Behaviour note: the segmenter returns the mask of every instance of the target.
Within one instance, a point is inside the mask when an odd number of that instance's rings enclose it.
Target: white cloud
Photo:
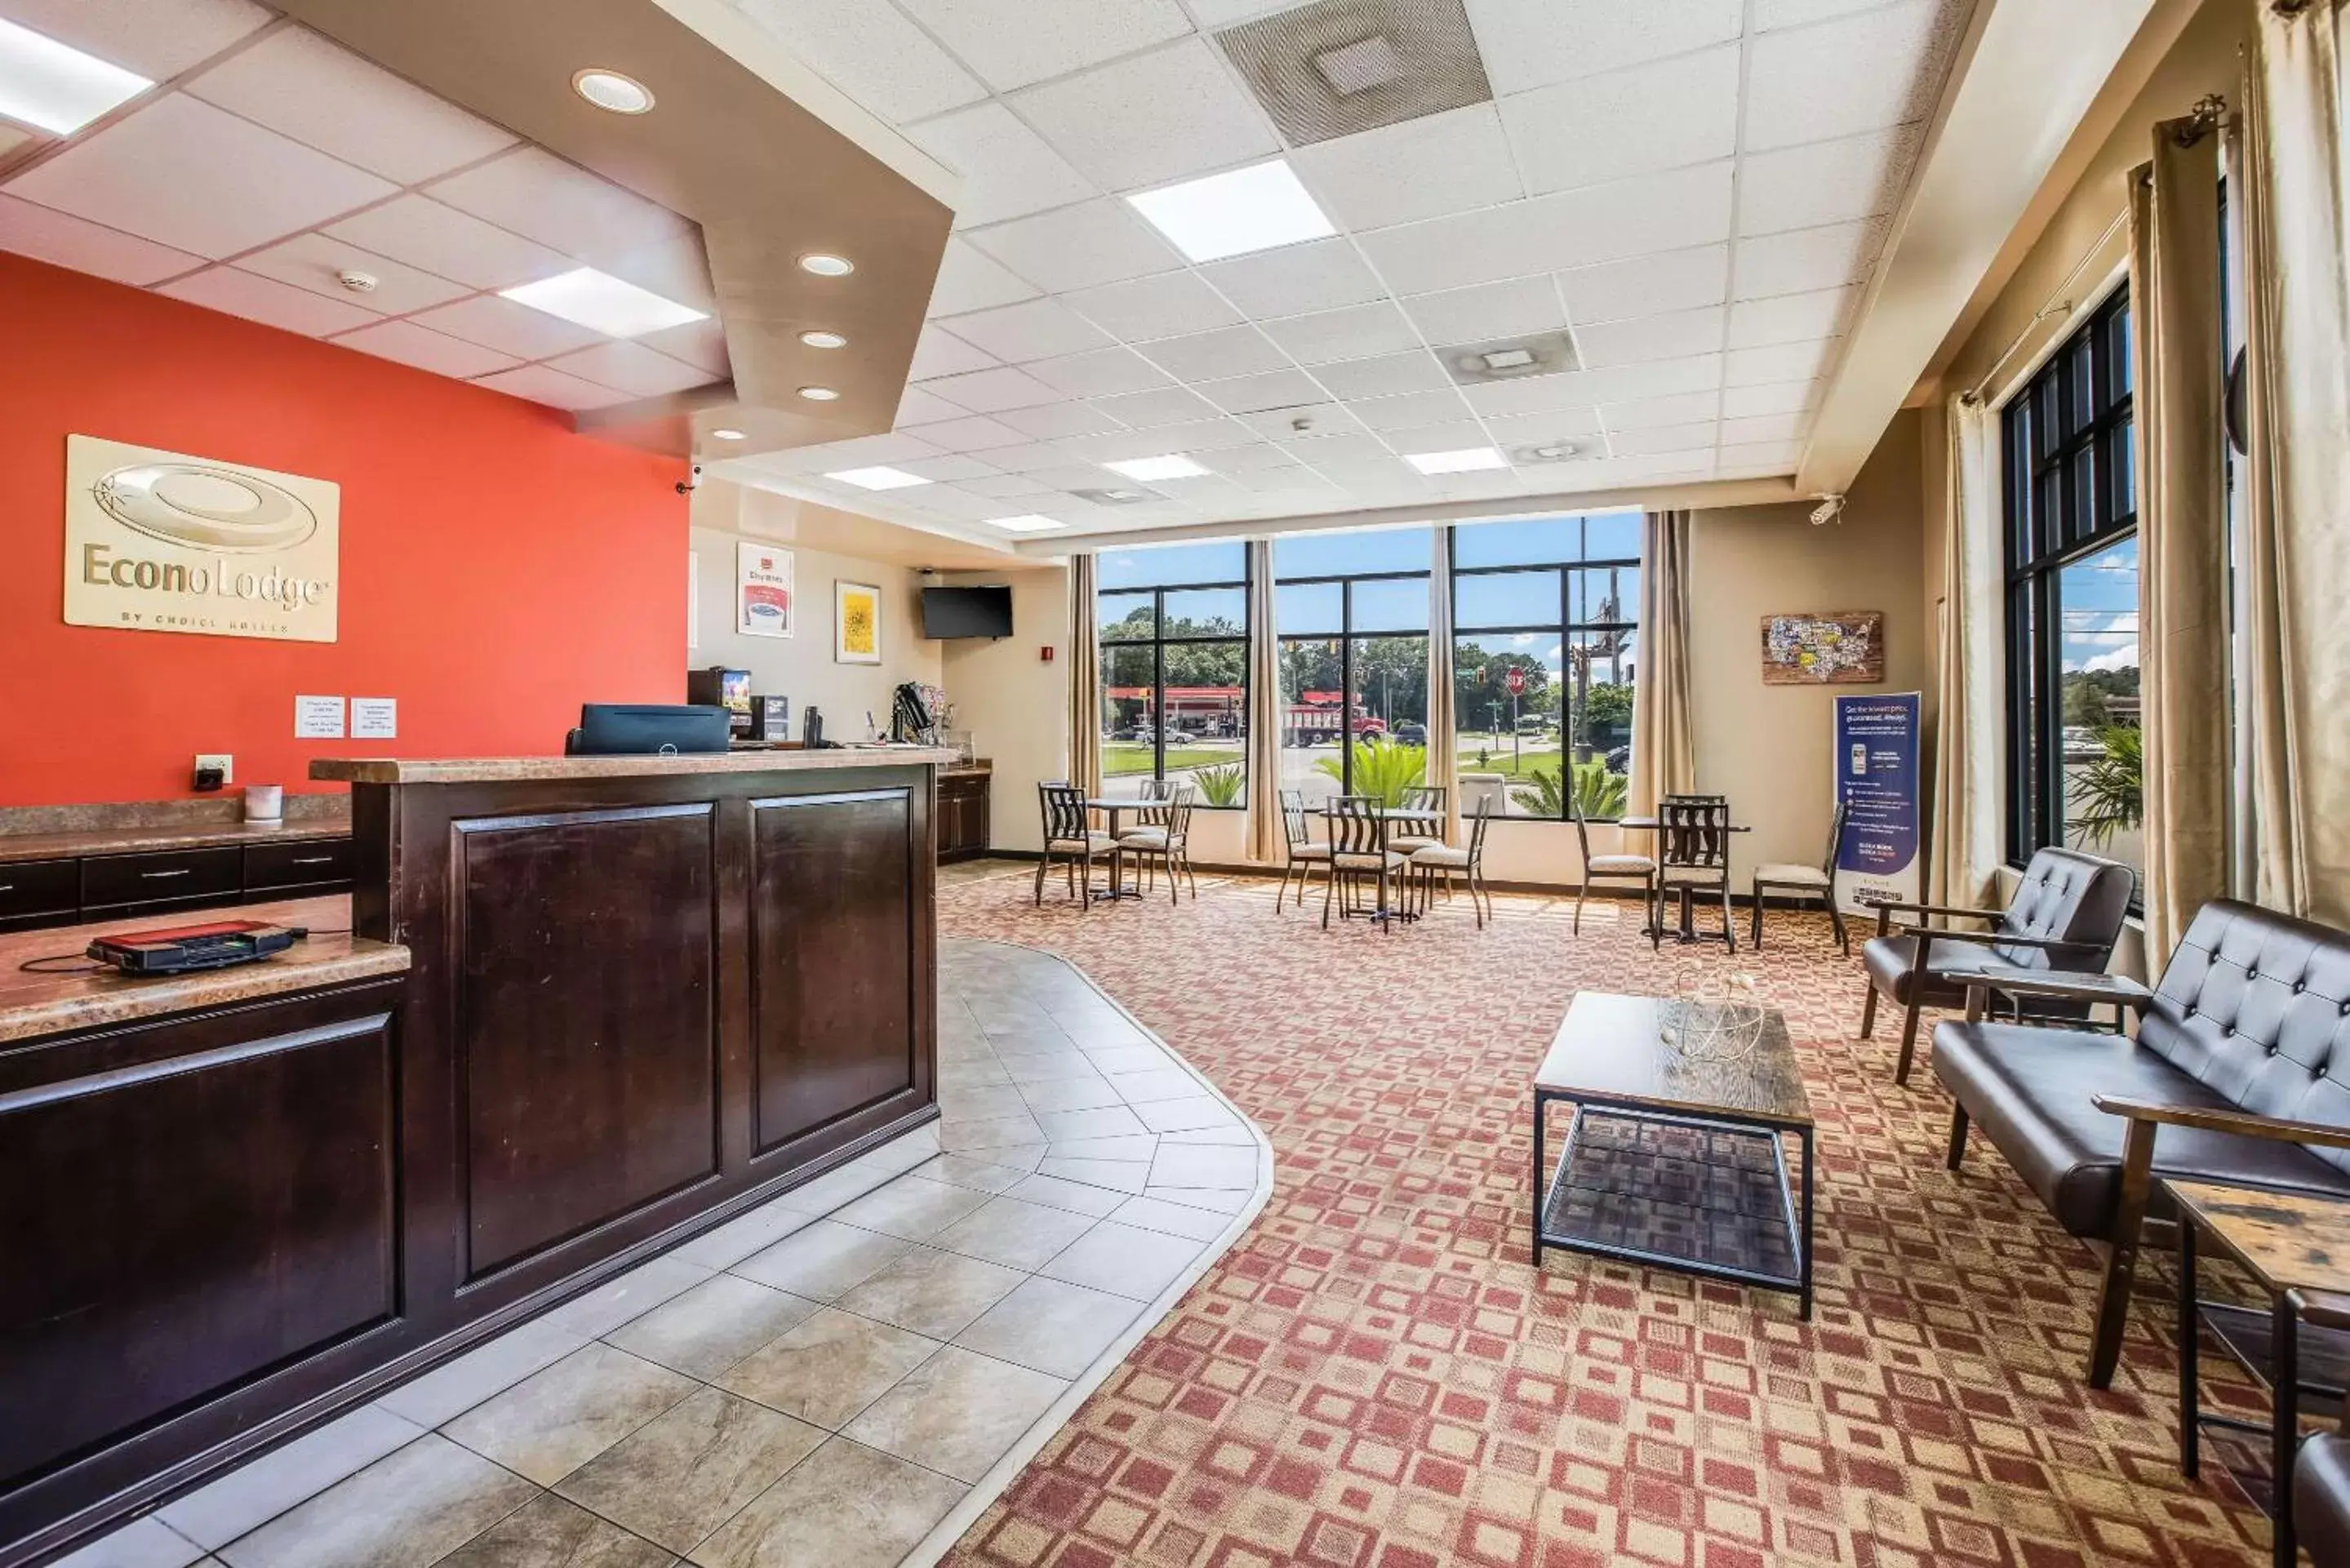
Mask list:
[[[2137,669],[2139,664],[2139,654],[2137,642],[2134,639],[2128,643],[2089,659],[2080,668],[2085,671],[2112,672],[2126,669]]]

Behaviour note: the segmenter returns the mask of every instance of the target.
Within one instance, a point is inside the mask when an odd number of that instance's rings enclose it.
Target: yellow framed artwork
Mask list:
[[[881,663],[881,596],[879,587],[843,580],[836,580],[836,662],[874,664]]]

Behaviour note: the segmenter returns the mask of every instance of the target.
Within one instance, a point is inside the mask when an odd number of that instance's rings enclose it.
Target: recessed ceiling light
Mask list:
[[[815,253],[800,256],[798,264],[803,270],[814,275],[827,277],[846,275],[856,270],[853,262],[840,255],[825,253]]]
[[[837,400],[841,395],[837,389],[821,386],[808,386],[798,389],[797,395],[808,400],[824,401]]]
[[[1438,474],[1503,469],[1509,466],[1507,460],[1497,449],[1486,447],[1429,453],[1407,454],[1406,461],[1423,474]]]
[[[827,473],[824,477],[869,490],[885,491],[928,484],[932,481],[884,465]]]
[[[572,79],[574,90],[591,105],[608,111],[627,115],[645,114],[657,101],[650,88],[628,75],[601,67],[590,67],[576,73]]]
[[[558,275],[500,291],[503,297],[619,339],[707,318],[706,314],[591,268],[582,267]]]
[[[1128,196],[1128,201],[1194,262],[1205,262],[1333,235],[1336,231],[1284,160],[1279,160]]]
[[[1104,466],[1137,481],[1149,482],[1201,476],[1210,472],[1186,455],[1170,454],[1127,461],[1107,462]]]
[[[737,441],[746,439],[744,431],[730,428],[721,428],[712,431],[712,439],[729,441]]]
[[[1024,514],[985,520],[988,525],[1015,533],[1035,533],[1064,528],[1066,524],[1056,520],[1038,514]]]
[[[0,115],[60,135],[69,135],[155,85],[151,80],[25,27],[0,19]]]
[[[836,349],[846,347],[848,340],[845,336],[836,332],[821,330],[811,330],[799,333],[799,341],[806,346],[821,349]]]

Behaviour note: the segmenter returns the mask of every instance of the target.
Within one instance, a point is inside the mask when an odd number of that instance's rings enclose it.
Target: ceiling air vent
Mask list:
[[[1579,369],[1572,338],[1562,331],[1533,337],[1440,348],[1434,351],[1458,385],[1472,386],[1523,379]]]
[[[1137,487],[1076,489],[1069,492],[1072,495],[1093,504],[1108,506],[1132,505],[1165,499],[1159,493]]]
[[[1586,438],[1581,441],[1564,440],[1538,441],[1510,448],[1507,454],[1513,467],[1552,464],[1587,460],[1604,455],[1605,445],[1596,438]]]
[[[1307,145],[1490,99],[1492,94],[1461,0],[1316,0],[1306,5],[1227,28],[1214,36],[1291,144]]]

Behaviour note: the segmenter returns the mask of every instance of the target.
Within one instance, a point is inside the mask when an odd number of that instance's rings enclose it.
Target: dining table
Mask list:
[[[1120,813],[1165,805],[1164,800],[1135,798],[1089,797],[1083,802],[1087,808],[1104,814],[1107,819],[1107,831],[1114,841],[1118,836]],[[1141,899],[1143,895],[1139,888],[1127,886],[1121,871],[1122,857],[1113,855],[1110,865],[1110,885],[1106,888],[1087,888],[1088,898],[1097,902],[1114,902],[1122,898]]]
[[[1643,928],[1640,934],[1657,936],[1670,934],[1679,944],[1694,944],[1701,941],[1721,940],[1720,933],[1700,933],[1695,929],[1693,919],[1693,886],[1683,882],[1679,888],[1679,919],[1678,929],[1667,933],[1654,922]],[[1655,832],[1662,826],[1661,820],[1655,816],[1633,815],[1617,818],[1616,826],[1624,830]],[[1722,830],[1735,835],[1752,832],[1751,825],[1727,824]]]

